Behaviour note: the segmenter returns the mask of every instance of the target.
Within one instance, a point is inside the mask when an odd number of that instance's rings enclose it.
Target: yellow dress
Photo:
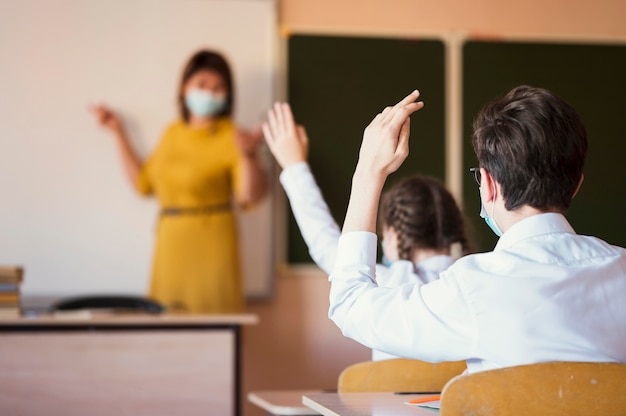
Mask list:
[[[142,167],[136,184],[139,191],[146,195],[155,194],[162,208],[158,223],[149,296],[165,305],[170,312],[191,313],[234,313],[243,312],[244,304],[239,266],[236,220],[230,204],[238,179],[240,162],[234,139],[235,127],[230,119],[220,119],[210,128],[192,128],[182,121],[175,122],[168,127],[156,149]]]

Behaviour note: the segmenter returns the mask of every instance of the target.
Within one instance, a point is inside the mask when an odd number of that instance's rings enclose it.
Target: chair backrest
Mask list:
[[[449,380],[465,371],[466,365],[464,361],[454,362],[430,363],[418,360],[397,358],[386,360],[361,362],[350,366],[343,370],[338,379],[338,392],[408,392],[413,391],[440,392]]]
[[[441,416],[475,415],[496,415],[500,416],[535,415],[549,416],[554,415],[626,415],[626,365],[614,363],[561,362],[551,362],[511,367],[458,376],[451,380],[444,388],[441,401]]]

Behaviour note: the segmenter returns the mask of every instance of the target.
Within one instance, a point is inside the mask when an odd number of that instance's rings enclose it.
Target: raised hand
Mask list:
[[[89,106],[89,110],[95,117],[99,125],[105,128],[111,132],[117,135],[123,135],[123,127],[120,119],[118,115],[113,111],[109,108],[103,105],[93,105]]]
[[[139,172],[143,163],[134,150],[126,134],[122,123],[118,115],[110,109],[102,105],[93,105],[89,107],[89,111],[93,113],[99,125],[108,130],[112,133],[118,146],[127,177],[132,186],[136,187]]]
[[[257,151],[262,140],[262,131],[260,127],[258,127],[251,131],[243,129],[237,129],[235,136],[235,140],[240,153],[246,157],[254,157],[257,155]]]
[[[365,130],[359,154],[357,169],[376,174],[380,173],[386,176],[398,169],[409,153],[408,144],[410,129],[410,115],[424,106],[423,102],[416,102],[419,96],[419,92],[415,90],[394,106],[385,108],[382,112],[375,117]]]
[[[385,108],[382,113],[378,114],[365,130],[358,161],[352,181],[352,189],[343,227],[343,232],[364,231],[375,233],[378,206],[382,189],[388,175],[396,170],[408,156],[408,142],[410,130],[409,115],[422,108],[424,104],[416,101],[419,96],[417,89],[394,106]]]
[[[268,111],[268,122],[262,124],[264,136],[270,150],[279,164],[283,169],[293,164],[307,160],[308,154],[308,138],[304,127],[296,125],[290,107],[288,103],[275,103],[274,107]]]

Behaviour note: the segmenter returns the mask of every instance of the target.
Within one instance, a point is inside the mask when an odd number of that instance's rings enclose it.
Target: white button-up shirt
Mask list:
[[[307,163],[301,162],[288,167],[281,172],[279,179],[289,199],[292,211],[312,258],[321,269],[330,274],[334,267],[341,231],[332,216]],[[444,255],[439,255],[427,259],[417,264],[404,260],[395,261],[388,267],[381,264],[376,264],[376,281],[379,286],[386,287],[395,287],[408,283],[426,283],[438,278],[440,272],[448,268],[453,262],[453,257]],[[374,350],[372,357],[377,360],[397,357]]]
[[[345,335],[369,347],[400,356],[434,362],[467,360],[468,372],[547,361],[626,362],[626,250],[593,237],[577,235],[563,216],[554,212],[528,217],[512,226],[500,239],[493,252],[470,255],[458,260],[435,280],[427,284],[409,283],[393,288],[379,287],[375,281],[376,235],[368,232],[354,232],[345,234],[340,238],[335,269],[329,278],[332,282],[329,315]]]

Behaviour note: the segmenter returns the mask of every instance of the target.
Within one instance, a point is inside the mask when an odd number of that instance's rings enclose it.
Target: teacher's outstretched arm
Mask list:
[[[115,139],[123,165],[125,173],[132,187],[135,188],[140,169],[143,163],[133,148],[119,115],[108,107],[101,105],[89,106],[89,108],[99,125],[106,129],[112,134]]]
[[[262,131],[260,127],[253,131],[249,131],[239,128],[236,133],[235,140],[240,155],[241,163],[241,171],[239,188],[237,199],[240,205],[245,206],[251,206],[262,200],[267,193],[268,189],[268,183],[267,174],[260,159],[259,151],[263,138]]]
[[[342,232],[363,231],[376,232],[376,222],[378,205],[384,183],[388,175],[396,171],[407,157],[409,152],[410,115],[422,108],[424,104],[420,101],[416,101],[419,97],[419,92],[415,90],[394,106],[386,108],[374,118],[365,130],[357,164],[352,181],[352,188]]]

